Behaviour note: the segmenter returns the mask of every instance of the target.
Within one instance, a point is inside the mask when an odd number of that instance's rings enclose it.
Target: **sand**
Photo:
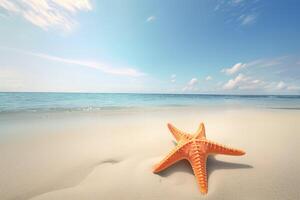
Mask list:
[[[300,199],[300,142],[300,110],[240,109],[227,108],[209,109],[190,107],[178,107],[176,108],[111,110],[92,112],[13,114],[1,114],[0,119],[0,200],[19,199],[44,200],[90,200],[97,199],[126,200],[143,199],[147,200],[170,199],[174,200],[181,199],[243,199]],[[191,168],[187,162],[180,162],[158,175],[152,173],[151,168],[156,163],[174,147],[174,140],[167,128],[166,123],[171,122],[180,129],[193,132],[201,121],[205,122],[207,138],[226,145],[245,150],[247,154],[241,157],[223,156],[211,156],[208,161],[208,194],[204,196],[200,194]]]

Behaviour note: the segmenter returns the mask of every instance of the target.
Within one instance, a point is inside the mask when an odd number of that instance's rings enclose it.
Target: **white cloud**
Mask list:
[[[230,0],[228,3],[230,6],[235,7],[241,6],[245,1],[246,0]]]
[[[92,6],[89,0],[28,0],[24,1],[20,0],[11,1],[5,0],[0,0],[0,8],[1,8],[11,13],[22,16],[26,20],[35,25],[45,30],[49,30],[51,28],[55,28],[60,29],[67,32],[71,31],[77,23],[74,18],[76,13],[80,11],[87,11],[92,10]]]
[[[252,14],[244,15],[245,14],[241,15],[238,19],[241,23],[241,25],[248,25],[252,24],[256,22],[257,16],[256,14]]]
[[[260,2],[259,0],[252,1],[240,0],[216,0],[216,5],[214,9],[215,11],[222,12],[225,14],[225,22],[228,23],[234,22],[242,25],[243,26],[254,24],[257,20],[259,16],[258,12],[259,13],[261,9]]]
[[[223,69],[222,72],[229,74],[233,74],[240,71],[244,68],[247,70],[243,70],[243,74],[239,73],[236,77],[229,80],[224,84],[223,83],[222,89],[226,90],[235,91],[247,91],[252,90],[256,92],[269,93],[289,93],[294,94],[300,91],[299,83],[299,79],[300,69],[297,64],[298,60],[297,56],[282,56],[269,59],[262,59],[256,60],[243,64],[239,63],[230,68]]]
[[[277,84],[276,89],[281,90],[288,88],[287,87],[286,83],[282,81],[281,81]]]
[[[231,75],[234,74],[239,71],[247,65],[242,63],[238,63],[233,66],[228,68],[226,68],[221,70],[221,72],[223,72],[227,74],[227,75]]]
[[[280,82],[268,82],[270,83],[266,84],[265,89],[269,91],[278,92],[289,92],[287,91],[294,92],[300,92],[300,87],[291,83],[287,83],[283,81],[278,81]]]
[[[6,10],[14,12],[19,12],[19,7],[15,5],[15,4],[10,1],[6,0],[0,0],[0,7],[4,8]]]
[[[244,67],[242,67],[243,73],[245,73],[252,76],[263,78],[270,81],[280,81],[278,80],[293,81],[298,82],[299,80],[300,74],[300,70],[299,65],[297,65],[298,60],[298,56],[281,56],[279,57],[270,58],[264,59],[258,59],[244,64]],[[222,72],[224,72],[228,69],[223,69]]]
[[[65,9],[70,11],[74,13],[75,13],[79,10],[92,10],[92,8],[91,4],[89,0],[51,0],[54,2]]]
[[[299,86],[291,85],[287,87],[287,90],[292,91],[296,91],[300,92],[300,87]]]
[[[176,82],[176,74],[172,74],[171,77],[171,82],[174,83]]]
[[[193,86],[197,84],[198,82],[197,78],[192,78],[188,83],[189,86]]]
[[[280,92],[289,92],[287,91],[294,92],[300,92],[300,87],[296,85],[291,84],[287,84],[287,83],[283,81],[275,82],[267,82],[262,80],[251,78],[253,77],[246,76],[242,74],[239,74],[239,75],[225,83],[222,88],[225,90],[236,91],[250,91],[250,90],[258,92],[260,91],[263,92],[269,92],[273,93]]]
[[[217,4],[214,9],[214,11],[218,11],[219,10],[221,5],[219,4]]]
[[[156,20],[156,17],[154,16],[149,16],[146,20],[146,22],[152,22]]]
[[[231,2],[235,4],[238,4],[243,2],[245,0],[232,0]]]
[[[87,61],[72,59],[68,59],[60,57],[45,54],[37,53],[25,52],[27,54],[45,59],[63,63],[81,66],[97,69],[105,73],[114,75],[129,76],[136,77],[145,75],[145,74],[136,70],[132,68],[124,67],[114,67],[108,64],[91,61]]]
[[[275,66],[281,64],[281,59],[282,61],[283,57],[278,57],[280,58],[268,59],[260,59],[252,61],[253,62],[246,63],[247,67],[268,67]]]
[[[196,91],[197,89],[198,79],[196,78],[192,78],[183,89],[184,93],[186,91]]]
[[[233,79],[231,79],[223,85],[223,89],[226,90],[260,90],[265,88],[266,84],[264,81],[250,77],[244,75],[244,74],[240,74]]]
[[[231,79],[226,83],[224,84],[223,89],[228,90],[230,90],[238,88],[243,81],[245,81],[246,77],[242,74],[239,74],[238,76],[233,79]]]
[[[208,76],[204,79],[207,81],[208,81],[212,80],[212,77],[210,76]]]

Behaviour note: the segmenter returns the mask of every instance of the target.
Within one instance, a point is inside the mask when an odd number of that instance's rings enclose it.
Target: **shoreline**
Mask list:
[[[21,115],[32,115],[32,116],[41,114],[44,115],[57,115],[55,114],[61,115],[68,114],[72,115],[81,114],[110,114],[114,113],[117,114],[127,112],[133,113],[144,112],[150,112],[174,110],[188,112],[196,110],[201,111],[228,111],[233,110],[231,111],[240,110],[263,110],[267,111],[274,110],[279,110],[286,111],[284,110],[295,111],[299,111],[300,107],[274,107],[243,105],[170,105],[166,106],[163,105],[159,106],[140,106],[116,107],[118,106],[112,107],[86,108],[73,108],[51,109],[28,110],[10,111],[0,111],[0,117],[11,116],[16,115],[14,116]]]
[[[84,111],[82,112],[109,110],[138,109],[170,108],[183,107],[187,108],[191,107],[214,108],[231,107],[235,108],[240,107],[259,108],[277,108],[300,109],[300,95],[293,96],[289,95],[282,96],[280,95],[216,95],[190,94],[139,94],[95,93],[86,94],[80,93],[7,93],[0,93],[0,114],[5,114],[23,112],[27,112],[31,113],[38,112],[71,112]]]

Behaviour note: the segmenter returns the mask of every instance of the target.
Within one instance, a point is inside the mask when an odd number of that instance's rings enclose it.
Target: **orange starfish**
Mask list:
[[[227,147],[223,145],[210,141],[206,139],[205,128],[203,123],[201,123],[196,133],[192,135],[179,130],[172,125],[168,124],[169,129],[175,138],[177,142],[176,146],[161,162],[154,166],[153,172],[157,173],[167,168],[177,162],[184,159],[188,160],[191,165],[197,180],[199,188],[202,194],[206,194],[208,190],[207,180],[206,165],[207,156],[211,154],[221,154],[238,156],[239,155],[244,155],[245,153],[244,151]]]

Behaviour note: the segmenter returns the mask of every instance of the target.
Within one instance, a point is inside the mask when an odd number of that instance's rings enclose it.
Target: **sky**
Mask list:
[[[21,0],[0,0],[0,91],[7,92],[117,92],[152,93],[184,93],[221,94],[300,94],[300,2],[295,0],[275,1],[252,0],[190,0],[186,1],[174,0]]]

